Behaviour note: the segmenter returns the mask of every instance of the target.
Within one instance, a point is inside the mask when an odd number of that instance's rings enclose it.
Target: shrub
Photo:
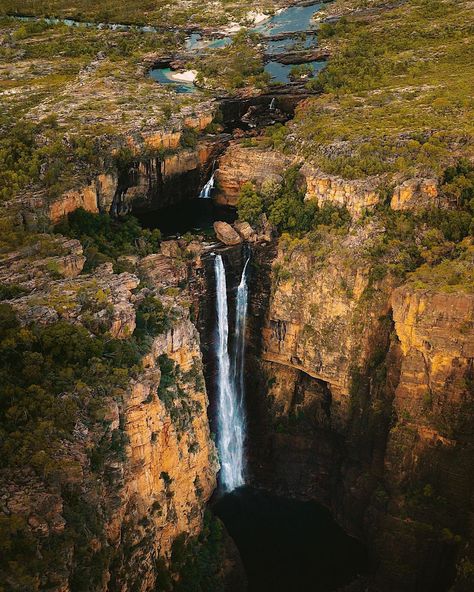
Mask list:
[[[157,229],[152,231],[142,228],[137,220],[132,216],[116,219],[107,214],[95,214],[80,208],[69,214],[67,219],[60,222],[55,228],[55,232],[80,240],[85,248],[86,262],[85,271],[89,271],[104,262],[114,260],[122,255],[131,254],[145,255],[158,251],[162,233]]]
[[[136,330],[135,330],[137,337],[141,338],[145,335],[155,336],[166,331],[169,326],[169,321],[167,317],[163,306],[160,300],[152,296],[146,296],[140,303],[138,306],[136,316]]]
[[[239,219],[247,222],[252,225],[257,224],[263,211],[263,202],[261,197],[255,190],[253,186],[250,182],[246,182],[241,188],[238,200],[237,208]]]

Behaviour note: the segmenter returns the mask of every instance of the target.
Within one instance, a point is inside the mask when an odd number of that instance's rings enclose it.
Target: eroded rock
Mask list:
[[[242,238],[231,225],[222,221],[214,222],[214,230],[218,239],[226,245],[230,246],[238,244],[242,242]]]

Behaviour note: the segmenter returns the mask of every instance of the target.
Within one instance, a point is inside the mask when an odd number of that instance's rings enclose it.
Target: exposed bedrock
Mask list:
[[[362,180],[348,180],[332,175],[327,174],[300,158],[273,150],[244,147],[239,141],[232,141],[219,160],[216,173],[217,191],[216,199],[220,204],[236,205],[241,187],[246,181],[252,181],[258,189],[267,180],[281,180],[283,172],[292,164],[300,164],[301,181],[306,184],[306,199],[314,199],[320,205],[327,203],[346,207],[354,218],[360,217],[365,210],[375,207],[381,200],[379,189],[382,179],[378,177],[372,177]],[[449,205],[439,193],[437,179],[427,178],[414,178],[396,184],[391,199],[391,208],[398,210],[413,210],[429,207],[445,207]]]
[[[28,228],[36,229],[43,218],[55,223],[68,214],[79,208],[92,212],[108,212],[119,214],[141,209],[149,210],[158,209],[195,196],[206,178],[208,170],[229,139],[225,134],[218,136],[201,136],[192,147],[186,147],[182,130],[175,131],[160,131],[134,142],[132,138],[127,139],[127,147],[130,151],[130,159],[118,165],[113,163],[103,167],[104,171],[86,182],[78,180],[76,186],[56,197],[52,198],[43,193],[27,196],[14,205],[21,220]],[[213,111],[206,116],[196,117],[196,121],[189,118],[186,127],[194,130],[196,134],[213,120]]]
[[[147,353],[142,356],[140,368],[132,369],[124,382],[118,376],[116,389],[108,382],[80,412],[74,430],[74,438],[66,439],[58,452],[61,471],[57,481],[42,479],[32,470],[26,469],[0,475],[1,505],[3,512],[16,515],[27,523],[40,553],[46,556],[60,543],[58,554],[38,586],[59,592],[75,591],[86,576],[95,579],[89,585],[95,590],[152,592],[170,560],[172,544],[179,535],[194,536],[202,532],[204,509],[216,485],[217,455],[211,436],[207,414],[208,399],[203,374],[199,335],[189,316],[189,294],[187,289],[176,285],[187,278],[187,265],[182,258],[173,256],[170,243],[163,243],[162,251],[140,260],[129,260],[134,272],[115,274],[109,262],[88,274],[80,273],[85,262],[79,242],[58,236],[53,239],[62,249],[62,256],[45,258],[31,247],[13,257],[1,267],[2,283],[20,285],[27,293],[9,301],[23,324],[38,326],[63,321],[106,332],[121,340],[127,340],[135,329],[137,312],[143,297],[161,292],[160,298],[171,319],[168,328],[148,341]],[[71,520],[78,520],[83,538],[71,538]],[[172,380],[160,364],[163,355],[174,368]],[[174,391],[166,397],[157,393],[164,382]],[[62,393],[65,401],[77,394]],[[88,387],[77,382],[77,389],[84,390]],[[147,283],[142,287],[139,276]]]
[[[472,527],[473,503],[471,477],[474,466],[473,402],[474,298],[471,294],[422,291],[389,276],[377,281],[371,274],[373,263],[364,257],[360,233],[368,230],[360,230],[313,247],[281,245],[274,259],[268,248],[256,248],[251,294],[248,360],[249,454],[253,482],[291,496],[317,500],[330,507],[342,526],[368,543],[374,573],[368,589],[386,592],[425,590],[444,591],[455,581],[454,590],[464,591],[462,568],[472,560]]]
[[[290,51],[277,54],[265,54],[265,60],[270,61],[275,61],[283,64],[292,65],[302,64],[315,61],[326,61],[330,56],[330,52],[324,48],[316,48],[316,49],[297,51]]]

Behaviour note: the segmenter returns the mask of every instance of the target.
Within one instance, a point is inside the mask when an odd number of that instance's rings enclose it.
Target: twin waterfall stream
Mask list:
[[[227,286],[225,269],[222,257],[219,253],[215,258],[214,264],[216,287],[217,337],[216,353],[217,357],[217,442],[221,466],[220,480],[223,491],[229,492],[245,484],[245,470],[244,449],[246,425],[245,418],[244,385],[245,331],[247,317],[248,299],[247,270],[250,257],[247,255],[237,290],[236,301],[235,335],[229,349],[229,319],[227,299]]]

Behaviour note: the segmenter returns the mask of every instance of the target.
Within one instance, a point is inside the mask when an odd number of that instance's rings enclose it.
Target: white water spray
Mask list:
[[[245,394],[244,390],[245,386],[244,382],[245,344],[245,335],[247,318],[248,300],[247,268],[251,257],[247,257],[243,269],[240,282],[237,290],[236,303],[235,336],[233,362],[233,376],[237,397],[238,403],[241,409],[242,421],[245,422],[244,406]]]
[[[271,100],[269,108],[271,111],[275,110],[275,100],[274,96]]]
[[[203,199],[207,199],[211,198],[211,193],[215,186],[215,184],[214,173],[213,172],[210,178],[204,186],[201,191],[199,195],[199,198]]]
[[[247,313],[248,291],[246,275],[248,259],[245,264],[239,286],[237,291],[234,353],[232,367],[230,362],[228,344],[228,318],[227,291],[225,271],[221,255],[217,255],[214,264],[216,282],[217,304],[217,363],[218,417],[218,437],[217,441],[221,465],[221,480],[222,488],[226,491],[230,491],[244,484],[244,450],[245,428],[244,395],[244,372],[245,328]]]

